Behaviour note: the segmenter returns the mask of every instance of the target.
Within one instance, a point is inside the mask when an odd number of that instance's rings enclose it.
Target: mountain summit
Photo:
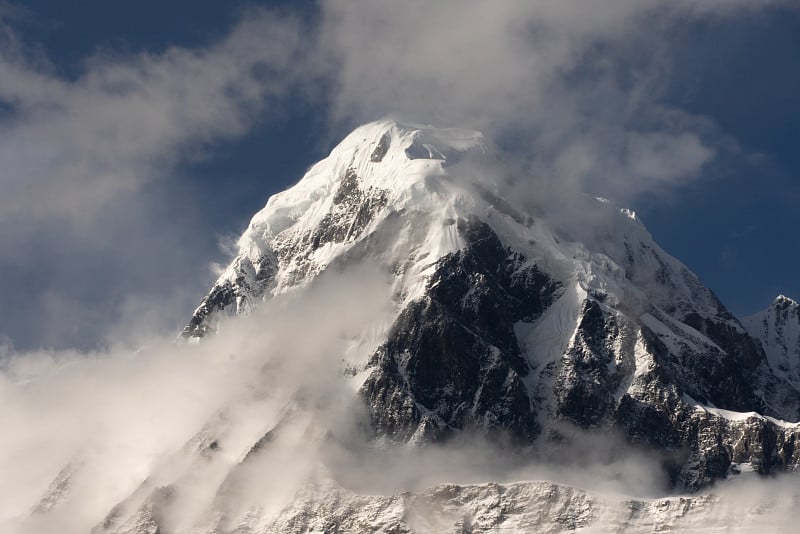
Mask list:
[[[768,473],[796,467],[800,457],[793,445],[800,435],[800,388],[797,373],[798,348],[774,341],[791,325],[766,318],[764,328],[748,331],[686,266],[660,249],[635,214],[601,199],[577,197],[574,217],[549,217],[546,202],[517,201],[505,175],[502,157],[478,132],[380,121],[357,128],[295,186],[271,198],[264,209],[255,215],[239,243],[239,253],[192,316],[182,336],[197,339],[224,326],[223,318],[244,314],[263,300],[310,284],[321,272],[360,261],[372,262],[391,274],[396,314],[376,350],[346,364],[368,409],[376,439],[413,443],[443,440],[465,429],[505,433],[523,445],[553,434],[562,421],[584,428],[615,428],[632,442],[675,454],[675,483],[694,488],[745,469]],[[779,300],[769,309],[783,317],[791,305]]]
[[[543,481],[498,484],[490,475],[479,484],[458,485],[446,477],[420,489],[401,485],[408,471],[433,471],[450,457],[434,455],[455,443],[491,443],[493,459],[513,455],[529,459],[543,450],[562,449],[573,466],[607,442],[662,463],[672,491],[689,493],[744,472],[771,474],[796,470],[800,464],[800,361],[798,303],[781,297],[764,312],[741,323],[687,267],[660,248],[634,213],[585,194],[544,196],[542,189],[519,178],[514,162],[477,132],[381,121],[358,127],[291,188],[270,198],[239,239],[238,253],[195,311],[181,335],[186,340],[231,356],[224,366],[244,365],[233,354],[261,331],[236,328],[244,324],[280,331],[282,303],[294,295],[317,295],[317,302],[359,287],[361,279],[326,294],[324,281],[330,273],[357,273],[366,263],[388,279],[389,311],[357,316],[359,333],[334,331],[341,344],[319,341],[306,359],[259,338],[252,348],[260,354],[287,352],[283,360],[259,360],[234,402],[221,407],[181,450],[151,465],[137,486],[97,524],[94,533],[217,532],[221,533],[559,531],[599,527],[604,531],[646,532],[746,525],[762,526],[768,505],[757,501],[729,509],[709,495],[640,499],[592,496],[582,489]],[[66,509],[75,477],[92,481],[86,458],[78,458],[61,471],[32,513],[37,517]],[[363,304],[364,292],[325,314],[306,308],[301,329],[280,333],[286,337],[315,337]],[[345,397],[330,395],[328,384],[342,384]],[[427,464],[411,454],[434,454]],[[367,475],[353,474],[373,462]],[[284,393],[279,408],[270,398]],[[391,482],[375,489],[376,478]]]

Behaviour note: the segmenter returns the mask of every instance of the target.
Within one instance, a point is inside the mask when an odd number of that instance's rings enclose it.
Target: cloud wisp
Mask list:
[[[472,0],[465,2],[403,3],[335,1],[322,4],[322,37],[337,84],[331,107],[334,119],[365,120],[387,113],[444,126],[474,127],[521,151],[531,159],[529,174],[538,187],[584,189],[626,203],[645,193],[660,192],[695,180],[718,154],[732,150],[732,143],[709,120],[666,105],[663,96],[679,67],[671,63],[670,47],[674,28],[701,20],[738,16],[782,2],[719,1],[702,3],[688,2],[605,0],[588,5],[575,1],[533,1],[513,0],[489,3]]]
[[[242,135],[250,128],[254,114],[265,111],[297,81],[295,68],[301,47],[299,23],[289,18],[278,19],[261,11],[245,17],[224,40],[196,50],[170,48],[158,55],[142,54],[130,56],[98,55],[87,59],[83,73],[75,80],[65,80],[25,54],[22,45],[4,44],[12,52],[3,54],[0,64],[0,100],[9,108],[2,123],[3,143],[0,148],[8,184],[3,199],[2,214],[11,217],[23,214],[37,218],[62,218],[76,224],[93,224],[98,211],[103,210],[117,198],[142,187],[148,180],[162,179],[179,161],[203,156],[204,148],[214,142]]]
[[[165,310],[158,316],[171,324],[177,311],[186,312],[186,299],[197,300],[200,281],[181,284],[181,277],[203,275],[195,266],[207,252],[193,240],[193,227],[206,231],[186,200],[174,196],[172,185],[179,181],[180,165],[208,157],[216,143],[241,137],[258,121],[272,114],[291,89],[297,89],[305,56],[300,20],[290,16],[254,9],[246,11],[230,33],[219,41],[197,49],[172,47],[159,54],[115,54],[103,51],[86,59],[77,79],[66,79],[6,23],[0,26],[0,189],[0,246],[5,252],[0,258],[3,331],[19,346],[96,347],[114,323],[127,321],[126,312],[144,306]],[[188,285],[194,290],[191,296],[184,295]]]
[[[221,334],[199,344],[176,343],[173,337],[143,340],[142,348],[134,352],[123,346],[87,355],[65,351],[3,354],[0,375],[1,422],[8,432],[0,451],[0,470],[5,474],[0,485],[0,531],[35,532],[86,532],[149,478],[166,484],[185,483],[178,480],[181,468],[192,451],[186,445],[205,428],[218,441],[221,452],[214,467],[225,476],[257,440],[276,423],[287,405],[298,404],[319,424],[344,433],[358,423],[358,412],[352,412],[353,392],[342,372],[342,355],[359,351],[352,340],[365,338],[365,328],[390,320],[392,310],[387,276],[359,266],[351,272],[320,277],[309,290],[274,299],[248,317],[225,323]],[[189,486],[200,498],[213,498],[222,482],[198,466],[199,475]],[[287,480],[299,475],[306,463],[294,452],[285,467]],[[64,468],[70,482],[48,488]],[[303,439],[291,443],[292,450],[302,446]]]

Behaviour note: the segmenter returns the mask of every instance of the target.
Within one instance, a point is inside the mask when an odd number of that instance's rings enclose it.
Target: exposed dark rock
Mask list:
[[[270,287],[277,272],[278,264],[276,257],[272,254],[264,252],[254,264],[247,258],[237,258],[233,265],[236,275],[234,280],[215,284],[211,291],[202,301],[181,333],[181,337],[186,338],[201,337],[216,329],[216,315],[223,312],[229,315],[242,312],[247,306],[255,303],[265,292]]]
[[[464,249],[440,259],[424,298],[411,304],[396,320],[388,340],[372,358],[373,371],[362,388],[376,435],[398,441],[438,441],[459,430],[476,429],[483,433],[506,432],[522,443],[534,443],[539,431],[540,399],[532,399],[523,380],[531,372],[512,329],[516,322],[532,323],[558,298],[560,285],[547,277],[521,255],[503,246],[489,226],[477,220],[460,220],[457,227],[465,242]],[[591,298],[585,300],[573,341],[559,361],[539,370],[539,379],[553,392],[555,416],[584,428],[611,426],[620,429],[631,442],[660,450],[676,483],[693,490],[735,473],[742,463],[763,474],[794,468],[798,463],[795,445],[800,429],[783,429],[767,420],[729,421],[695,408],[686,399],[739,411],[752,411],[762,405],[753,391],[753,371],[742,361],[760,354],[746,334],[720,323],[702,322],[697,336],[655,308],[650,312],[684,342],[672,348],[643,323],[633,322]],[[654,364],[651,370],[633,375],[636,365],[633,359],[636,331]],[[724,347],[742,343],[729,353],[703,339],[703,335]],[[635,379],[634,396],[624,390]]]
[[[391,140],[391,134],[388,130],[380,139],[378,144],[373,151],[370,157],[370,161],[374,163],[382,161],[388,150],[390,146]]]
[[[214,286],[208,296],[206,296],[192,316],[189,322],[184,328],[181,334],[183,338],[201,337],[213,330],[208,320],[212,313],[223,310],[235,303],[236,297],[236,292],[234,286],[230,283],[225,283]]]
[[[743,329],[738,330],[729,323],[724,323],[705,318],[696,313],[690,313],[684,317],[683,322],[700,332],[704,334],[733,358],[737,365],[751,371],[755,369],[765,356],[763,350]]]
[[[604,314],[599,303],[591,300],[586,300],[573,345],[565,352],[554,388],[559,415],[582,427],[594,426],[606,419],[613,411],[616,401],[614,394],[621,378],[614,364],[616,357],[614,343],[621,334],[616,318],[612,315]]]
[[[560,286],[533,266],[527,265],[524,257],[504,247],[489,226],[474,219],[459,222],[459,230],[466,243],[465,248],[442,259],[429,283],[426,296],[403,311],[393,327],[388,341],[373,358],[374,371],[362,388],[377,434],[401,441],[409,440],[416,431],[434,439],[444,436],[449,430],[475,428],[485,431],[506,431],[516,438],[530,442],[536,436],[535,410],[522,379],[529,371],[513,330],[515,322],[535,320],[552,302]]]

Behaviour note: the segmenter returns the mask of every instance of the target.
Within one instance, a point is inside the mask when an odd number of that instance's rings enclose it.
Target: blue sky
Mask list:
[[[680,191],[674,203],[644,203],[642,210],[650,229],[663,246],[686,263],[702,277],[737,314],[751,313],[781,292],[800,299],[800,281],[797,276],[800,255],[796,230],[800,225],[800,83],[800,14],[795,10],[777,10],[769,13],[717,23],[704,23],[688,30],[676,58],[682,68],[682,76],[675,78],[671,99],[682,107],[709,117],[742,146],[744,154],[720,163],[719,173],[689,189]]]
[[[93,348],[130,326],[157,329],[177,329],[215,277],[208,264],[227,258],[219,243],[240,233],[268,196],[294,182],[354,125],[392,112],[422,122],[479,127],[502,136],[515,131],[516,145],[545,155],[534,163],[544,174],[560,168],[566,181],[635,208],[660,244],[699,274],[733,312],[743,315],[764,307],[779,293],[800,298],[798,231],[800,220],[800,11],[786,1],[735,7],[669,7],[663,2],[602,1],[592,17],[566,3],[539,12],[518,1],[488,13],[476,2],[461,3],[458,11],[435,8],[424,19],[410,11],[333,1],[320,8],[313,2],[123,2],[32,0],[0,3],[0,54],[8,63],[0,73],[0,127],[11,142],[0,149],[4,188],[13,193],[0,222],[7,230],[0,233],[0,333],[15,347]],[[608,156],[656,135],[671,148],[653,160],[663,167],[637,175],[630,161]],[[520,42],[507,38],[518,19],[528,22],[532,51],[545,50],[533,62]],[[574,150],[591,155],[589,172],[562,163]],[[172,113],[168,125],[146,112],[161,104]],[[116,109],[126,109],[142,124],[127,129]],[[107,104],[106,121],[89,117],[95,101]],[[195,98],[185,106],[173,100],[175,86]],[[241,96],[229,96],[239,76],[249,77]],[[48,148],[43,155],[19,156],[39,143]],[[232,77],[212,92],[201,89],[225,76]],[[63,100],[65,112],[50,116]]]

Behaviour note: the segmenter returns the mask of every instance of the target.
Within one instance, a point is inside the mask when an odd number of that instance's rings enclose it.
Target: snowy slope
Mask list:
[[[327,158],[312,167],[297,185],[270,198],[265,208],[254,216],[238,243],[239,254],[217,281],[208,298],[201,305],[184,335],[193,336],[215,328],[216,316],[246,313],[255,302],[306,284],[338,258],[344,257],[354,247],[369,245],[368,239],[384,238],[393,242],[381,244],[376,260],[392,263],[402,258],[411,258],[402,278],[407,300],[415,298],[421,290],[424,279],[438,258],[460,247],[459,238],[447,221],[454,220],[458,212],[466,213],[477,209],[473,196],[451,181],[447,168],[474,154],[483,155],[486,150],[481,133],[472,131],[419,129],[390,122],[380,122],[361,126],[344,139]],[[411,211],[425,215],[421,224],[402,227],[399,235],[382,236],[381,231],[393,231],[391,216]],[[412,261],[424,253],[425,259]]]
[[[339,531],[371,533],[394,532],[434,533],[493,532],[523,533],[542,532],[646,533],[657,532],[729,532],[754,533],[787,531],[793,527],[794,510],[790,491],[783,495],[711,496],[688,496],[653,499],[630,499],[623,496],[601,495],[545,481],[506,484],[440,485],[423,492],[398,494],[389,496],[359,495],[335,486],[316,486],[300,493],[297,500],[278,517],[253,530],[268,533],[294,533]],[[248,532],[246,525],[241,531]]]
[[[800,304],[784,295],[779,295],[768,308],[758,313],[743,319],[743,323],[751,335],[760,341],[765,351],[770,368],[776,375],[784,378],[793,385],[796,389],[800,389]]]

